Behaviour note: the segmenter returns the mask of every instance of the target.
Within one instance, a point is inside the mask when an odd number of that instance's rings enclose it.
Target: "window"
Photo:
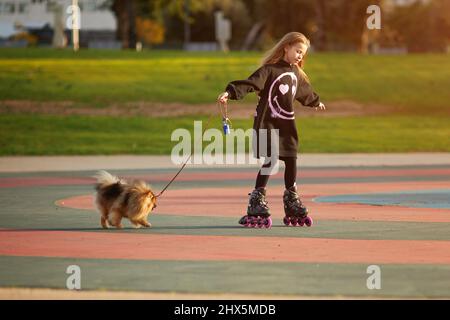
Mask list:
[[[6,2],[3,4],[2,11],[5,14],[14,14],[15,10],[15,4],[12,2]]]
[[[20,2],[22,3],[19,3],[18,8],[18,12],[21,13],[27,13],[28,11],[28,3],[24,2]]]

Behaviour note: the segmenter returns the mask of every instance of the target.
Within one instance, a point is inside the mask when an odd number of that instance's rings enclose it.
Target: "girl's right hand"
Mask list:
[[[228,98],[229,96],[228,92],[224,92],[222,93],[218,96],[217,101],[220,103],[227,103]]]
[[[315,107],[315,110],[319,110],[317,109],[322,110],[326,110],[326,107],[325,106],[321,101],[317,107]]]

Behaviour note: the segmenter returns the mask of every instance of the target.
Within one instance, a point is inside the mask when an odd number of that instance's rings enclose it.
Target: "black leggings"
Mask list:
[[[297,170],[296,161],[296,157],[280,157],[280,160],[285,161],[285,166],[284,179],[286,190],[295,185],[296,180]],[[261,174],[261,169],[257,176],[255,185],[255,189],[260,188],[266,188],[270,175],[265,175]],[[262,168],[269,168],[271,165],[270,161],[269,163],[263,165]]]

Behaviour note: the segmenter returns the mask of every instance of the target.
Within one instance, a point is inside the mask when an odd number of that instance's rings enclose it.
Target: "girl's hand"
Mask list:
[[[325,105],[321,102],[320,101],[319,106],[315,107],[315,110],[319,110],[317,109],[322,110],[326,110],[326,109]]]
[[[217,101],[220,103],[226,103],[228,99],[229,94],[227,93],[229,92],[225,92],[221,93],[218,97]]]

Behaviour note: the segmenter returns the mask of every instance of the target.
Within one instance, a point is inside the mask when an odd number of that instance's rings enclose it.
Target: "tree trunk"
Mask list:
[[[117,39],[122,42],[122,48],[134,48],[136,43],[135,19],[136,15],[136,5],[134,0],[114,0],[112,7],[112,11],[113,11],[116,17],[117,23],[117,28],[116,33]]]
[[[325,51],[327,46],[327,42],[325,26],[326,9],[325,5],[324,0],[316,0],[315,3],[315,7],[317,23],[316,42],[315,44],[317,48],[317,50],[321,51]]]

